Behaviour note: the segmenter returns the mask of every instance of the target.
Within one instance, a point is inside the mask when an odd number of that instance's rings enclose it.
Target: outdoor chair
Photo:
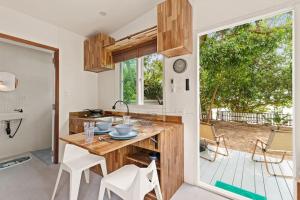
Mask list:
[[[264,162],[266,166],[267,171],[270,175],[275,176],[289,178],[293,178],[290,176],[273,173],[270,170],[268,164],[279,164],[283,162],[286,155],[292,153],[292,131],[284,130],[272,130],[270,135],[266,142],[262,139],[261,138],[257,138],[255,144],[252,155],[252,160],[256,162]],[[267,156],[266,155],[267,153],[272,154],[277,154],[281,155],[281,158],[277,161],[271,161],[267,160]],[[254,158],[254,157],[256,153],[257,147],[260,148],[263,154],[263,160],[258,160]]]
[[[217,136],[215,130],[214,125],[201,122],[200,125],[200,138],[204,143],[206,147],[209,143],[210,144],[217,146],[215,150],[209,149],[207,146],[207,150],[208,150],[214,153],[213,158],[211,159],[202,156],[200,157],[209,161],[213,162],[216,160],[217,154],[225,156],[227,156],[229,155],[228,150],[226,145],[225,136],[224,134],[218,135]],[[225,154],[220,152],[219,151],[219,147],[222,142],[223,144],[226,152]]]

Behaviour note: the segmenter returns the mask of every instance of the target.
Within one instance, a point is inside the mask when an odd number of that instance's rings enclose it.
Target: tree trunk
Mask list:
[[[215,88],[212,96],[210,105],[208,110],[207,117],[207,123],[210,123],[211,114],[212,108],[213,107],[216,96],[218,89],[219,86],[217,85]]]

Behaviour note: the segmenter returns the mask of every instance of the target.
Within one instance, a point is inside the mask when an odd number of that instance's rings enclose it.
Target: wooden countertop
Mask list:
[[[74,119],[79,119],[87,121],[99,121],[104,118],[102,117],[97,118],[89,117],[80,117],[72,116],[69,118]]]
[[[163,115],[163,113],[160,114],[162,115],[156,114],[152,114],[138,113],[134,113],[130,112],[131,119],[132,118],[141,119],[146,120],[160,122],[166,122],[173,123],[182,124],[182,117],[180,116]],[[89,114],[85,111],[81,111],[79,112],[70,112],[69,114],[69,118],[72,119],[78,119],[90,121],[96,121],[102,119],[100,118],[94,118],[86,117],[87,114]],[[104,111],[104,113],[103,117],[107,117],[112,116],[121,117],[127,114],[125,112],[109,111]]]
[[[134,130],[136,130],[139,132],[138,136],[132,139],[128,140],[110,140],[110,142],[105,141],[101,141],[101,143],[98,139],[99,135],[94,136],[94,141],[90,144],[85,143],[85,138],[83,133],[74,134],[66,136],[60,137],[60,139],[68,143],[70,143],[79,146],[88,150],[92,153],[99,155],[104,155],[111,152],[121,148],[135,143],[146,139],[156,135],[160,133],[170,126],[172,126],[171,123],[154,123],[150,126],[145,126],[137,125],[139,126],[134,126]],[[107,138],[111,137],[107,135],[101,135],[101,137]]]

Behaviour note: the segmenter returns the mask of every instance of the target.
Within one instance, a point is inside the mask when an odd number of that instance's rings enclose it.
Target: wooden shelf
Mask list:
[[[144,149],[156,152],[160,152],[160,139],[158,135],[152,137],[154,140],[150,139],[150,138],[136,143],[132,145],[143,149]],[[155,139],[158,142],[156,143],[154,142]]]
[[[128,155],[126,158],[127,160],[138,163],[144,166],[148,166],[151,162],[152,160],[150,159],[148,154],[143,152],[139,152],[137,153]],[[158,159],[156,162],[157,170],[160,170],[160,162]]]

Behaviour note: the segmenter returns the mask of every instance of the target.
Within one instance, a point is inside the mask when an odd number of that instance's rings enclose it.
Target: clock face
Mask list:
[[[174,62],[173,67],[174,71],[178,73],[182,73],[186,70],[187,64],[187,62],[183,59],[178,59]]]

